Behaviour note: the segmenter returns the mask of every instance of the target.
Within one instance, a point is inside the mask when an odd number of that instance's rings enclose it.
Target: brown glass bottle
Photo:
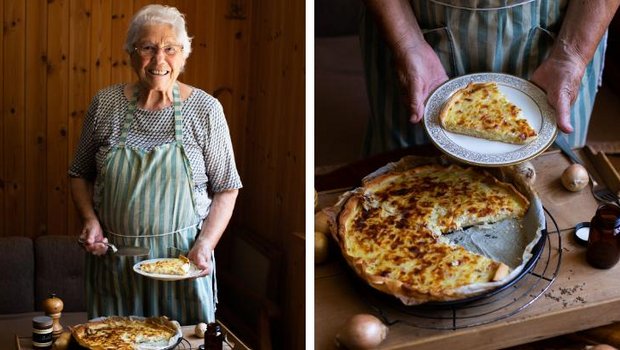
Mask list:
[[[215,323],[209,323],[206,330],[204,340],[204,350],[222,350],[223,348],[224,336],[222,332],[221,333],[221,328],[219,324]]]
[[[612,267],[617,263],[620,258],[620,235],[620,207],[610,204],[606,204],[599,207],[591,221],[586,257],[589,264],[596,268],[607,269]]]

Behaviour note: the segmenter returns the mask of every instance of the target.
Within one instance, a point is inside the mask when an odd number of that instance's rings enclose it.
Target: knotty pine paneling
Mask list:
[[[46,168],[47,176],[47,190],[42,199],[47,201],[47,234],[77,234],[68,230],[68,212],[73,209],[70,205],[67,171],[70,157],[68,127],[70,111],[69,106],[69,96],[74,92],[69,83],[70,29],[70,22],[69,15],[70,5],[69,1],[55,0],[47,3],[47,87],[46,91],[47,119],[46,124],[47,164]],[[35,233],[23,232],[27,236],[31,236]],[[80,106],[72,106],[73,109]]]
[[[26,206],[25,199],[25,130],[25,67],[26,19],[25,2],[17,1],[4,3],[4,13],[3,52],[5,53],[3,61],[3,111],[2,115],[3,123],[3,168],[5,176],[2,182],[4,190],[4,211],[2,217],[5,224],[5,231],[19,233],[22,229],[22,224],[25,220]]]
[[[244,183],[231,224],[245,227],[288,252],[285,283],[288,288],[282,301],[283,315],[282,330],[290,349],[303,345],[304,329],[298,310],[304,302],[304,267],[303,245],[290,232],[304,232],[305,126],[305,23],[305,2],[238,0],[177,0],[171,1],[126,0],[0,0],[0,80],[0,236],[16,235],[34,237],[51,234],[76,235],[81,227],[70,197],[67,171],[80,135],[84,115],[92,98],[97,91],[112,84],[129,82],[135,80],[128,56],[122,49],[127,27],[133,13],[146,4],[155,2],[177,6],[186,15],[189,33],[193,38],[193,49],[180,80],[213,94],[221,101],[228,121],[238,167]]]
[[[112,50],[121,50],[118,47],[112,48],[111,43],[112,29],[112,0],[92,0],[91,5],[91,12],[90,16],[91,20],[90,35],[90,60],[88,69],[90,80],[89,94],[92,98],[99,89],[111,85],[111,54]]]
[[[288,252],[298,252],[297,238],[291,236],[295,232],[304,232],[305,138],[305,3],[301,1],[254,1],[251,49],[252,57],[249,101],[243,175],[244,184],[248,190],[242,190],[238,200],[239,217],[258,232],[267,234],[269,238]],[[288,349],[303,348],[304,336],[303,310],[298,307],[304,304],[304,286],[297,276],[304,275],[305,258],[303,254],[287,254],[286,282],[289,288],[285,289],[283,314],[290,332],[281,332]]]
[[[0,84],[0,234],[7,235],[7,228],[5,214],[5,200],[6,196],[5,183],[6,179],[5,172],[6,165],[5,161],[4,131],[5,127],[4,118],[5,109],[4,96],[4,78]],[[4,47],[5,27],[4,23],[6,23],[4,16],[4,1],[0,5],[0,18],[4,24],[0,26],[0,37],[2,41],[0,44],[0,68],[4,73]]]
[[[26,11],[28,18],[26,25],[26,55],[25,94],[26,98],[25,113],[26,132],[25,139],[26,148],[25,171],[25,219],[23,232],[35,235],[44,234],[47,229],[47,201],[43,200],[47,187],[46,176],[47,162],[46,131],[47,116],[46,118],[47,58],[47,7],[45,2],[39,1],[26,1]]]
[[[83,49],[91,47],[91,36],[83,33],[91,33],[92,13],[92,7],[91,0],[84,0],[82,1],[71,1],[69,9],[69,26],[71,29],[69,32],[69,55],[68,62],[69,72],[68,82],[70,87],[70,93],[68,97],[69,114],[68,127],[68,150],[67,155],[68,159],[72,159],[73,151],[77,146],[85,114],[92,95],[90,89],[90,75],[89,71],[91,58],[90,59],[91,50]],[[81,229],[81,221],[75,210],[68,210],[68,232],[78,233]]]

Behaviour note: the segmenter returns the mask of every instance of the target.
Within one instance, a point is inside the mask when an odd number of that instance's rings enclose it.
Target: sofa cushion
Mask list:
[[[32,240],[27,237],[11,237],[0,237],[0,288],[3,292],[0,302],[0,314],[28,312],[32,311],[34,307],[34,258]]]
[[[38,237],[35,241],[35,253],[36,269],[35,284],[36,288],[35,297],[35,310],[41,310],[42,301],[53,294],[63,300],[64,305],[63,312],[85,311],[84,271],[85,263],[85,253],[77,243],[75,236],[48,235]]]

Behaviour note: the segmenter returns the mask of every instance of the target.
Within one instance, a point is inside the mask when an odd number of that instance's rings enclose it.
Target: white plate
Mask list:
[[[144,260],[135,264],[133,267],[134,272],[144,276],[150,278],[163,281],[175,281],[193,278],[196,278],[203,270],[198,269],[194,264],[190,263],[190,269],[188,273],[184,275],[177,275],[159,274],[149,273],[141,270],[140,266],[144,263],[150,263],[160,261],[169,260],[173,260],[173,258],[158,258],[154,259]]]
[[[548,104],[546,94],[538,87],[525,79],[502,73],[476,73],[455,78],[446,82],[437,88],[427,99],[424,115],[424,127],[432,142],[442,151],[452,157],[469,164],[484,166],[501,166],[515,164],[528,160],[544,152],[554,141],[558,132],[554,109]],[[495,82],[503,94],[513,103],[522,109],[524,117],[537,132],[539,137],[527,145],[517,145],[494,141],[453,133],[445,130],[440,124],[439,115],[444,104],[455,92],[473,82]]]

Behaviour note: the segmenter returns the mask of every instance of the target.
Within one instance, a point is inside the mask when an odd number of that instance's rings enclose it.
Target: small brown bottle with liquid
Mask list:
[[[601,269],[608,269],[614,266],[620,260],[620,207],[612,204],[604,204],[599,207],[591,221],[586,256],[587,261],[591,266]]]
[[[222,332],[221,333],[221,328],[219,324],[214,322],[215,323],[208,323],[204,339],[204,350],[222,350],[223,348],[224,336]]]

